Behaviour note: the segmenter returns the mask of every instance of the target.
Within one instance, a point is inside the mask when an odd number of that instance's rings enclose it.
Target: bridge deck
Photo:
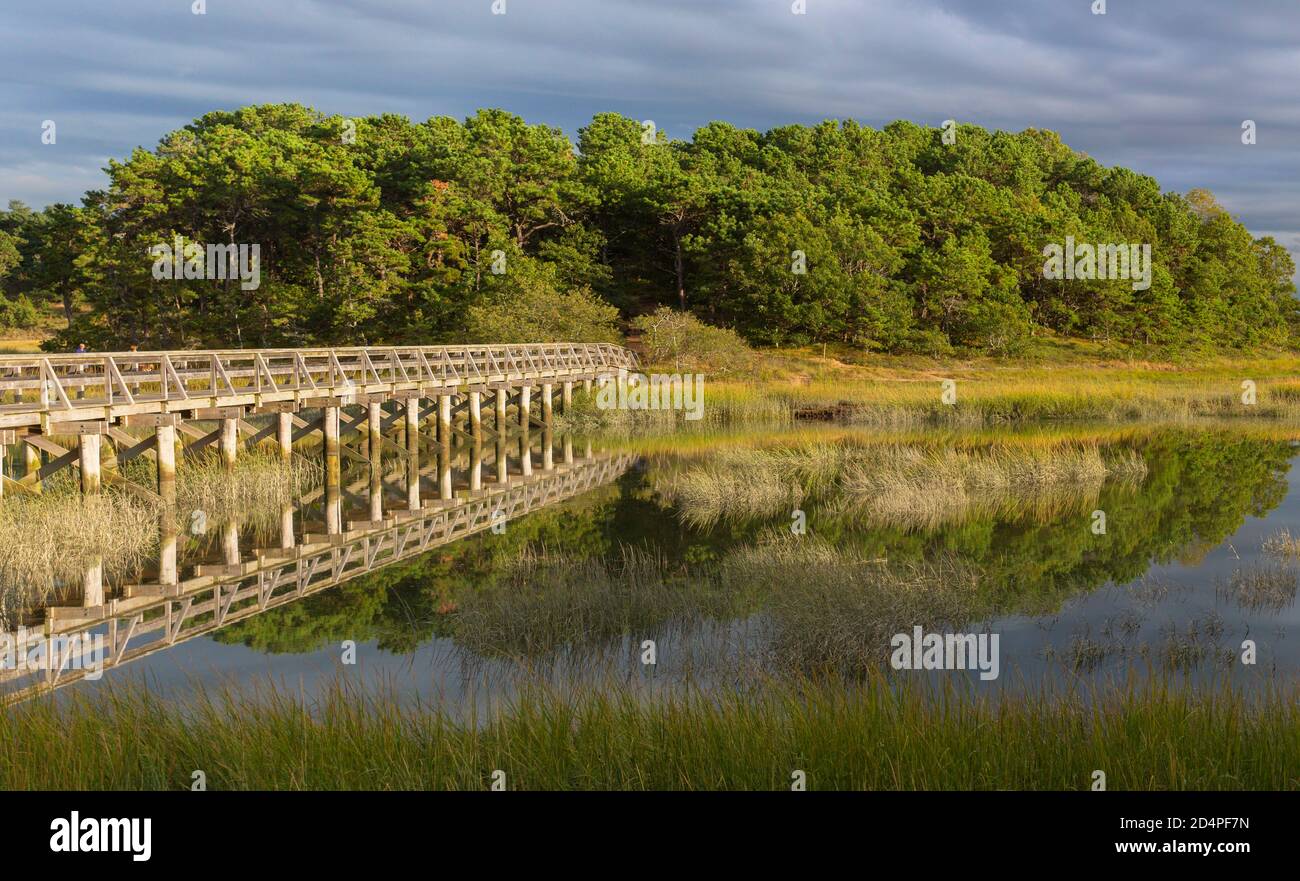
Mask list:
[[[140,352],[36,356],[0,356],[0,429],[40,426],[48,431],[51,423],[115,419],[122,416],[332,398],[346,401],[358,395],[408,392],[447,393],[466,386],[523,385],[591,378],[620,369],[635,370],[638,364],[635,353],[613,344],[548,343],[544,344]]]

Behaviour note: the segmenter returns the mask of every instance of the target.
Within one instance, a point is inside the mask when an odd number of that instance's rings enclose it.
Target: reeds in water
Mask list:
[[[13,614],[20,607],[48,599],[65,590],[80,589],[87,567],[102,564],[106,578],[119,578],[136,569],[147,559],[157,542],[156,512],[151,505],[121,491],[112,488],[91,497],[72,492],[52,492],[36,495],[10,495],[0,501],[0,533],[6,537],[0,544],[0,616]]]

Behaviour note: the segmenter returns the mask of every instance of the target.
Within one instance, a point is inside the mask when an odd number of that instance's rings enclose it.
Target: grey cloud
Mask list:
[[[33,5],[0,23],[0,74],[6,89],[0,120],[0,199],[20,198],[37,205],[76,200],[86,188],[103,185],[102,165],[210,110],[256,102],[299,101],[329,112],[464,116],[483,106],[499,106],[575,133],[593,114],[610,109],[649,119],[678,138],[714,118],[758,129],[834,116],[880,125],[900,117],[935,126],[947,117],[1015,131],[1028,126],[1055,129],[1066,142],[1108,164],[1124,164],[1156,177],[1168,189],[1210,188],[1248,226],[1292,244],[1300,239],[1295,168],[1300,156],[1300,103],[1291,95],[1300,63],[1300,8],[1291,0],[1108,0],[1107,16],[1092,16],[1089,0],[807,0],[808,15],[791,16],[789,0],[656,0],[507,0],[506,16],[491,15],[491,0],[288,0],[209,0],[207,16],[193,16],[187,0],[77,0]],[[1260,126],[1258,146],[1240,144],[1240,122],[1250,117]],[[58,145],[40,145],[40,122],[50,117],[59,123]]]

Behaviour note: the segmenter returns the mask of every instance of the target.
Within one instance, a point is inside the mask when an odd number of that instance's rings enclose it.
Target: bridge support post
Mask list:
[[[524,429],[520,436],[519,442],[521,462],[521,474],[525,477],[532,477],[531,443],[527,423],[525,423]]]
[[[0,430],[0,498],[3,498],[4,492],[4,465],[6,450],[6,444],[12,441],[12,436],[6,436],[6,431]]]
[[[281,510],[281,527],[280,548],[283,550],[292,549],[295,545],[294,520],[294,508],[292,503],[286,503]]]
[[[326,521],[327,533],[333,535],[341,531],[341,465],[339,431],[340,427],[338,406],[325,406],[323,422],[326,496]]]
[[[81,489],[83,494],[90,495],[98,493],[101,487],[100,452],[100,435],[92,433],[84,433],[79,436],[79,467],[81,479]]]
[[[373,467],[377,468],[382,456],[382,404],[378,401],[369,401],[367,413],[368,443],[368,455]]]
[[[159,570],[158,580],[161,585],[176,585],[178,581],[178,566],[177,562],[178,538],[178,529],[176,519],[176,512],[173,505],[167,505],[160,519],[160,537]]]
[[[438,440],[440,445],[444,447],[450,447],[452,436],[452,396],[443,394],[438,396]]]
[[[543,471],[554,471],[553,443],[553,438],[551,429],[549,427],[543,430],[542,453],[543,451]]]
[[[542,421],[548,426],[552,424],[553,408],[553,384],[549,383],[543,383],[541,387]]]
[[[104,602],[103,564],[101,557],[95,557],[85,569],[83,580],[82,608],[94,608],[102,606]]]
[[[470,465],[469,471],[470,489],[472,493],[479,493],[482,489],[482,467],[483,461],[482,441],[480,435],[476,433],[471,450]]]
[[[232,518],[222,522],[223,558],[226,567],[238,567],[241,561],[240,555],[238,522]]]
[[[508,389],[504,387],[496,389],[494,398],[495,414],[494,429],[500,435],[504,435],[507,430],[507,419]]]
[[[376,461],[372,459],[372,466],[370,471],[369,494],[369,518],[372,525],[378,525],[383,519],[383,499],[382,472]]]
[[[482,431],[481,404],[481,392],[474,390],[468,393],[469,399],[470,430],[473,437],[481,439]]]
[[[232,469],[236,466],[238,446],[237,420],[233,418],[223,418],[221,427],[220,444],[221,461],[227,469]]]
[[[508,482],[508,460],[506,448],[506,440],[504,434],[499,434],[496,440],[495,451],[496,482],[502,486]]]
[[[593,384],[591,378],[587,378],[583,380],[583,389],[586,396],[590,397],[592,390]]]
[[[572,465],[574,462],[574,458],[572,436],[566,432],[563,437],[563,460],[565,465]]]
[[[25,461],[24,468],[24,480],[29,481],[32,491],[38,494],[42,492],[42,483],[39,473],[42,463],[42,456],[40,450],[30,444],[24,443],[23,448]]]
[[[292,454],[293,414],[288,412],[279,412],[277,416],[277,438],[279,450],[282,460],[286,462],[290,461]]]
[[[415,397],[407,401],[407,425],[408,447],[406,484],[408,512],[413,513],[418,512],[421,506],[419,446],[418,426],[419,402]]]
[[[176,487],[176,430],[174,426],[160,424],[155,429],[158,493],[164,500],[174,504]]]
[[[530,422],[531,390],[530,385],[525,385],[520,388],[519,409],[519,422],[521,427],[527,432]]]
[[[452,450],[450,432],[447,433],[445,441],[440,444],[438,460],[439,474],[439,497],[443,500],[453,499],[452,464],[451,458]]]
[[[566,417],[572,415],[573,395],[573,381],[565,381],[562,385],[562,412]]]
[[[417,396],[405,399],[404,412],[405,435],[404,442],[408,451],[417,447],[418,441],[420,400]]]

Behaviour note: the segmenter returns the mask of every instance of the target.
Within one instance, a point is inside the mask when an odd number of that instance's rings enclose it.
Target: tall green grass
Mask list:
[[[824,678],[741,690],[707,691],[691,687],[651,693],[629,684],[558,691],[532,686],[480,715],[456,718],[444,705],[422,706],[362,693],[338,681],[310,702],[288,691],[224,689],[178,705],[141,687],[120,685],[59,702],[43,700],[0,713],[0,789],[187,789],[198,769],[211,789],[412,789],[485,790],[499,768],[509,790],[788,790],[794,771],[803,771],[812,790],[1087,790],[1097,769],[1104,771],[1110,790],[1297,789],[1300,785],[1300,692],[1290,686],[1250,699],[1226,685],[1194,693],[1162,682],[1140,689],[1115,686],[1087,701],[1063,693],[980,697],[959,686],[928,690],[875,678],[848,683]]]

